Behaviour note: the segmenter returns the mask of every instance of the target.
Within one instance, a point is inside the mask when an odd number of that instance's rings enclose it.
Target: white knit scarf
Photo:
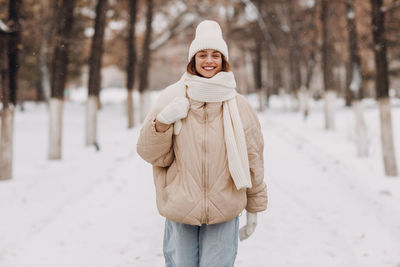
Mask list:
[[[195,100],[203,102],[223,102],[224,137],[227,151],[229,170],[237,189],[248,188],[252,187],[245,136],[236,101],[236,82],[232,72],[220,72],[211,78],[205,78],[198,76],[185,73],[178,82],[166,88],[162,93],[157,103],[153,108],[153,112],[158,112],[177,96],[183,96],[187,93],[188,97]],[[181,120],[174,123],[174,134],[178,135],[181,128]]]

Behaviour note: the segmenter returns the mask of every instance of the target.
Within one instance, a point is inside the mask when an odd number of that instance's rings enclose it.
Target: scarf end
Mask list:
[[[234,183],[238,191],[244,188],[250,188],[248,189],[252,188],[252,184],[250,180],[250,182],[243,181],[241,182],[237,181],[234,181]]]

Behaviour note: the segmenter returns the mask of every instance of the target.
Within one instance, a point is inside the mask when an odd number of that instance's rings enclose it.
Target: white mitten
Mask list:
[[[246,240],[252,234],[253,234],[257,225],[257,213],[246,212],[247,221],[246,225],[242,227],[239,231],[239,237],[240,241]]]
[[[157,115],[156,119],[160,122],[166,124],[171,124],[178,120],[186,117],[188,112],[189,106],[189,102],[187,98],[185,97],[177,97],[171,102]]]

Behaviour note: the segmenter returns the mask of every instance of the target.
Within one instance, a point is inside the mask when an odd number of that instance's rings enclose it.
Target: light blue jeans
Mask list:
[[[238,238],[239,218],[237,217],[230,221],[222,223],[210,225],[195,226],[173,222],[166,218],[164,236],[163,249],[166,267],[233,267],[237,253],[238,245]]]

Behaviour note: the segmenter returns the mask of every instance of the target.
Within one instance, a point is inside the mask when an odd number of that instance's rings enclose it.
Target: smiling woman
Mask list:
[[[237,93],[234,74],[230,71],[228,50],[219,25],[216,21],[205,20],[198,25],[195,37],[189,49],[187,70],[179,81],[165,88],[144,122],[137,145],[138,154],[152,165],[156,192],[158,210],[165,218],[164,245],[165,267],[234,266],[238,245],[238,237],[242,240],[246,239],[254,232],[257,222],[257,213],[266,209],[267,201],[266,185],[263,180],[263,138],[259,121],[256,114],[244,97]],[[247,210],[247,224],[239,230],[239,215],[243,209]]]

